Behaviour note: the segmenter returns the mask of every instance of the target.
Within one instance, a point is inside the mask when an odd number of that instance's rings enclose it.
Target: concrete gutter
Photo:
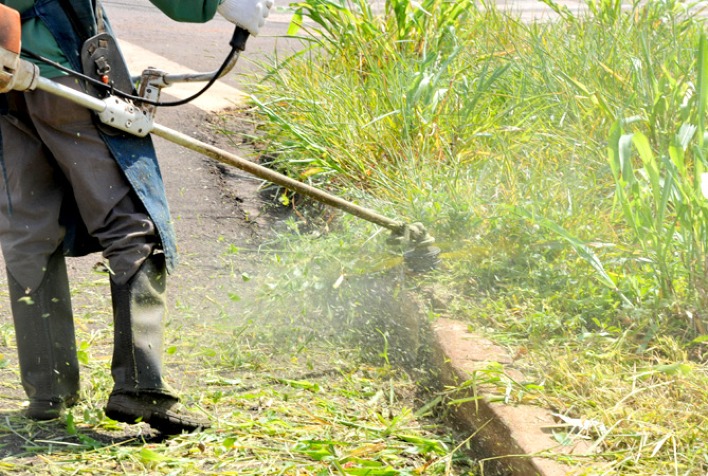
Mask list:
[[[470,446],[475,448],[474,455],[482,462],[485,475],[544,476],[559,476],[573,473],[572,468],[557,461],[564,455],[585,453],[590,445],[582,441],[570,446],[560,446],[547,428],[559,425],[549,410],[529,405],[510,405],[491,401],[492,390],[483,386],[467,386],[454,394],[454,400],[472,399],[466,402],[454,405],[451,410],[451,422],[457,429],[474,436],[470,441]],[[439,369],[441,383],[447,387],[457,387],[471,379],[476,371],[487,369],[489,364],[497,362],[504,367],[504,372],[516,381],[524,381],[523,375],[511,367],[512,359],[505,350],[486,339],[469,331],[466,323],[442,318],[435,321],[432,326],[434,337],[433,367]],[[535,456],[541,454],[548,457]]]

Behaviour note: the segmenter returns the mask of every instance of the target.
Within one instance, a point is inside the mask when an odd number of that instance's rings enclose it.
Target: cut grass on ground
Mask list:
[[[467,474],[471,463],[454,443],[453,436],[428,414],[415,414],[423,402],[414,381],[404,372],[390,366],[368,364],[359,358],[360,351],[329,340],[312,327],[271,321],[256,309],[241,315],[238,323],[233,315],[216,315],[200,320],[175,316],[169,321],[167,337],[167,369],[172,384],[178,385],[186,404],[210,417],[212,429],[162,440],[144,424],[128,426],[107,419],[102,410],[111,387],[109,365],[111,348],[110,315],[102,306],[100,296],[106,297],[107,287],[94,284],[74,290],[79,303],[87,299],[93,304],[78,307],[87,313],[76,319],[82,364],[82,401],[65,420],[39,424],[23,418],[20,413],[24,395],[20,387],[11,328],[6,323],[0,330],[3,337],[1,377],[4,391],[0,423],[0,473],[13,475],[98,474],[164,474],[313,475],[346,474],[358,475]]]

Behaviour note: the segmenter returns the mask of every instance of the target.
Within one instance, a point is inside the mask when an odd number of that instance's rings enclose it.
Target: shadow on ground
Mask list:
[[[21,410],[14,411],[0,410],[0,458],[5,462],[10,458],[25,458],[38,455],[46,455],[90,450],[98,447],[109,446],[131,446],[140,447],[148,443],[159,443],[165,441],[166,437],[155,431],[145,424],[140,424],[129,426],[116,425],[115,429],[107,428],[88,428],[84,426],[80,429],[74,428],[72,416],[45,422],[37,422],[24,417]]]

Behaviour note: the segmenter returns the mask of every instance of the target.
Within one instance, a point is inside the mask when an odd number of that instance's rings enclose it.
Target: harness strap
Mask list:
[[[83,42],[92,36],[90,28],[87,24],[79,19],[79,16],[76,11],[73,4],[70,0],[58,0],[62,8],[65,12],[75,31],[81,40]]]

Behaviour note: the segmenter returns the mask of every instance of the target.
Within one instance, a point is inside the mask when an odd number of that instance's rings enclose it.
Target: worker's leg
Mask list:
[[[8,285],[17,343],[21,381],[30,402],[26,413],[28,417],[38,420],[46,420],[59,417],[65,408],[78,402],[79,386],[79,368],[76,350],[74,328],[68,280],[63,255],[59,250],[50,257],[44,278],[39,287],[28,294],[8,271]]]
[[[206,427],[208,423],[180,406],[176,397],[167,393],[161,379],[161,360],[155,357],[162,354],[162,327],[160,323],[165,310],[164,298],[166,274],[165,262],[163,254],[154,254],[145,261],[135,275],[126,284],[111,282],[115,322],[115,341],[113,367],[115,386],[106,408],[106,414],[116,420],[131,423],[137,420],[147,421],[153,427],[166,434],[174,434]]]
[[[113,279],[121,283],[127,282],[137,271],[143,262],[160,244],[154,224],[127,181],[122,171],[110,153],[96,127],[92,112],[67,100],[42,91],[35,91],[27,97],[31,119],[44,143],[55,158],[58,166],[70,185],[76,199],[80,214],[90,234],[98,239],[109,265]],[[68,77],[55,80],[69,87],[79,88],[75,80]],[[55,114],[58,109],[62,114]]]
[[[77,401],[79,389],[79,368],[77,359],[69,285],[63,254],[59,248],[63,238],[63,230],[59,224],[59,214],[64,192],[61,179],[39,137],[23,115],[19,113],[0,117],[0,126],[3,142],[4,158],[2,168],[5,180],[0,181],[0,239],[7,269],[8,287],[17,343],[21,380],[30,402],[26,415],[34,419],[45,420],[58,417],[66,406],[71,406]],[[17,94],[16,101],[22,101],[23,97]]]
[[[126,422],[145,421],[163,432],[175,433],[207,426],[205,422],[180,407],[177,398],[163,380],[162,369],[166,268],[155,226],[99,135],[90,112],[85,109],[44,93],[31,98],[34,123],[71,185],[82,217],[90,233],[99,240],[111,270],[110,280],[114,315],[114,351],[112,365],[114,388],[106,408],[107,416]],[[47,113],[61,106],[62,116],[55,117]],[[64,79],[64,83],[71,86],[71,80]]]

